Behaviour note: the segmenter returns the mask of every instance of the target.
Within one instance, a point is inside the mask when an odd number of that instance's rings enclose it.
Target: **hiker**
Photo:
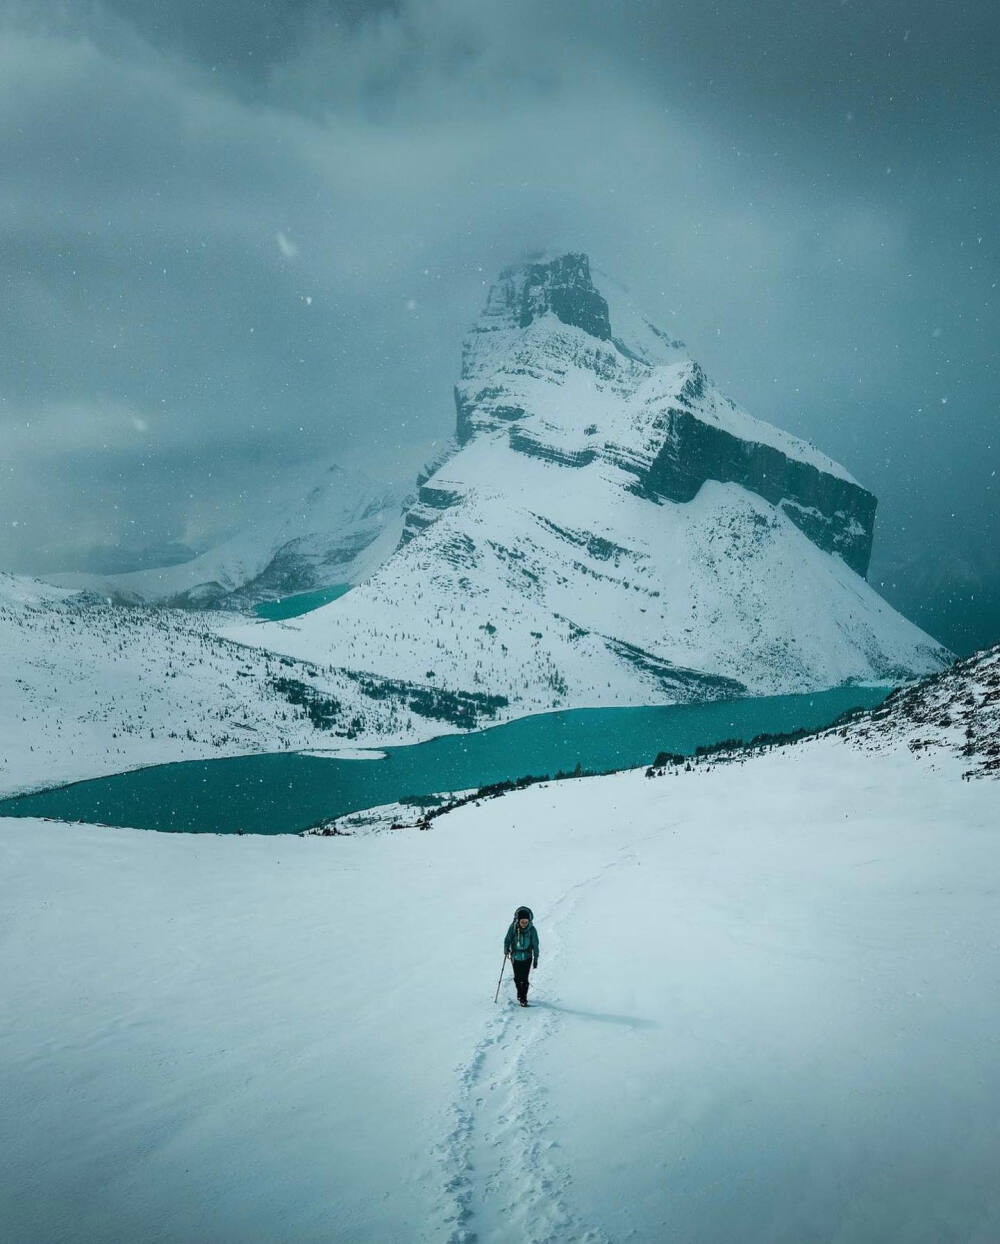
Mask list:
[[[504,954],[511,959],[518,1000],[522,1007],[527,1006],[527,993],[529,986],[529,973],[532,967],[538,968],[539,941],[537,932],[533,924],[533,914],[530,908],[522,906],[518,908],[504,940]]]

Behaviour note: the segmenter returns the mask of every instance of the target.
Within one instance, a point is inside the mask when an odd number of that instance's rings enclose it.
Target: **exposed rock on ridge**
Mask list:
[[[520,269],[513,268],[505,271],[495,289],[496,296],[517,316],[518,326],[523,329],[551,310],[561,322],[578,327],[592,336],[605,341],[612,339],[608,303],[593,286],[587,256],[580,254],[567,254],[548,262],[533,262]]]
[[[699,417],[703,404],[715,400],[704,373],[697,364],[692,364],[691,372],[672,402],[656,415],[656,424],[663,429],[663,444],[650,466],[639,475],[639,486],[650,495],[678,502],[690,502],[707,479],[736,483],[778,506],[819,547],[839,554],[856,573],[866,576],[870,560],[877,498],[857,484],[761,442],[740,437]]]
[[[994,645],[956,663],[946,670],[916,684],[898,689],[879,707],[863,715],[842,730],[844,737],[863,745],[876,746],[903,741],[913,753],[924,757],[933,764],[942,753],[957,754],[966,766],[963,777],[1000,777],[1000,645]]]

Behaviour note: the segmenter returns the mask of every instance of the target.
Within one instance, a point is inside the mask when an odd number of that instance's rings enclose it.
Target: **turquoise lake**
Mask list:
[[[338,599],[350,590],[350,584],[339,584],[324,588],[291,595],[272,601],[260,602],[253,611],[257,617],[272,621],[278,621],[302,615]]]
[[[474,733],[445,736],[409,746],[378,749],[386,754],[381,760],[334,759],[287,752],[161,765],[0,801],[1,816],[38,816],[164,831],[275,834],[296,832],[321,820],[403,799],[471,788],[528,775],[553,775],[576,768],[602,771],[648,765],[660,750],[691,755],[698,748],[728,739],[824,727],[849,708],[875,706],[892,688],[843,687],[812,694],[738,699],[697,705],[571,710],[533,716]]]

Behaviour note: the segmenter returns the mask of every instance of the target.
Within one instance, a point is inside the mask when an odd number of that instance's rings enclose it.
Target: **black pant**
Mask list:
[[[526,996],[529,985],[528,979],[531,968],[532,959],[518,960],[512,958],[512,965],[517,994],[519,1000]]]

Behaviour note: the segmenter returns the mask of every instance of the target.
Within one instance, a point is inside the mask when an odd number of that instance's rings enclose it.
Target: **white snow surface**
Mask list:
[[[300,663],[221,638],[209,627],[213,615],[177,610],[122,607],[84,601],[77,594],[30,579],[0,573],[0,793],[4,794],[109,774],[144,765],[199,758],[347,744],[366,744],[401,740],[412,735],[397,697],[370,700],[344,673]],[[280,687],[289,685],[340,703],[339,721],[331,728],[316,728],[302,706],[300,694],[293,703]],[[425,720],[415,723],[425,736],[448,729],[444,724]],[[362,729],[351,728],[352,719],[364,721]]]
[[[430,829],[347,838],[177,836],[0,820],[0,1041],[0,1213],[7,1238],[26,1244],[253,1242],[540,1242],[652,1240],[793,1244],[805,1241],[991,1244],[1000,1237],[996,951],[1000,938],[995,782],[961,780],[962,762],[941,753],[932,765],[900,744],[869,752],[833,736],[753,760],[648,780],[641,771],[539,786],[439,818]],[[533,906],[542,949],[527,1011],[513,1006],[509,973],[494,1006],[503,935],[517,903]]]
[[[735,484],[706,483],[692,503],[656,506],[622,488],[616,468],[596,462],[578,472],[535,458],[521,458],[517,473],[491,483],[501,445],[480,436],[433,477],[436,488],[465,491],[465,500],[396,552],[387,564],[341,600],[285,623],[226,623],[222,633],[242,642],[348,668],[377,668],[380,673],[508,697],[512,706],[500,716],[555,708],[674,702],[705,697],[700,684],[673,680],[677,671],[706,671],[743,685],[753,694],[794,693],[854,680],[882,682],[941,668],[945,650],[895,611],[838,557],[819,549],[780,511]],[[638,648],[649,660],[633,661],[620,645]]]

